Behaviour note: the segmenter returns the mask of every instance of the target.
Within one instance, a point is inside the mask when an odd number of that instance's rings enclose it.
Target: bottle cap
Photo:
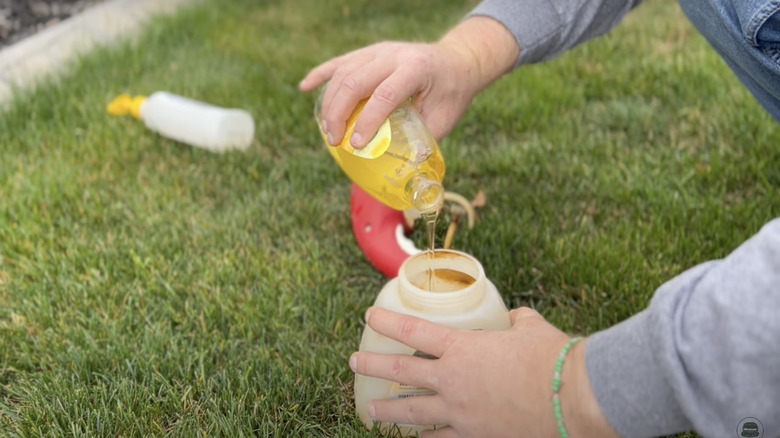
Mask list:
[[[107,107],[107,111],[110,115],[121,116],[131,115],[135,118],[141,120],[140,107],[147,98],[144,96],[137,96],[133,97],[128,94],[122,94],[114,99]]]

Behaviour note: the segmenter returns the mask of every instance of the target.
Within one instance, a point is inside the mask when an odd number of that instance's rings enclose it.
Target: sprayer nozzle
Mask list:
[[[132,115],[135,119],[140,119],[140,108],[146,98],[145,96],[137,96],[133,97],[128,94],[122,94],[114,99],[107,107],[107,111],[110,115],[121,116]]]

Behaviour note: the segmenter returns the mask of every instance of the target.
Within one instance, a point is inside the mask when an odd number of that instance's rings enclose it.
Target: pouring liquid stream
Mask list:
[[[422,214],[422,218],[426,225],[426,229],[428,236],[428,247],[426,250],[428,257],[429,266],[427,272],[427,291],[433,291],[434,287],[433,283],[435,275],[433,267],[435,252],[435,238],[436,224],[440,209],[435,209],[435,210],[428,212]]]

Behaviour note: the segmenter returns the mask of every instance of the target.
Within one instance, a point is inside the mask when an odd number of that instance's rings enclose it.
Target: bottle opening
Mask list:
[[[444,188],[440,182],[422,176],[413,178],[411,189],[412,189],[411,198],[413,207],[422,213],[426,213],[438,211],[442,206],[444,199]]]
[[[411,308],[420,309],[436,313],[447,313],[459,309],[468,308],[481,300],[485,293],[486,277],[481,264],[473,257],[465,253],[453,250],[435,250],[431,259],[427,253],[420,253],[407,259],[399,270],[399,279],[400,285],[399,292],[404,303]]]

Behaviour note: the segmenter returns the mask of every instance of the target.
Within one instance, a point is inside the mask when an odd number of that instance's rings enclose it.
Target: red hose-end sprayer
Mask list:
[[[391,278],[396,277],[403,262],[412,255],[420,252],[412,240],[406,237],[413,229],[414,220],[411,213],[408,218],[406,213],[389,207],[367,193],[356,184],[352,182],[351,191],[351,217],[353,232],[359,246],[373,266],[384,275]],[[447,250],[451,246],[454,234],[462,217],[466,217],[469,230],[473,228],[477,218],[476,209],[485,205],[485,195],[480,191],[472,201],[457,193],[444,192],[444,205],[450,221],[442,248]]]
[[[390,208],[373,197],[353,183],[351,189],[351,217],[353,232],[359,246],[373,266],[384,275],[392,278],[397,276],[399,268],[408,257],[420,251],[411,240],[406,237],[413,229],[407,222],[403,212]]]

